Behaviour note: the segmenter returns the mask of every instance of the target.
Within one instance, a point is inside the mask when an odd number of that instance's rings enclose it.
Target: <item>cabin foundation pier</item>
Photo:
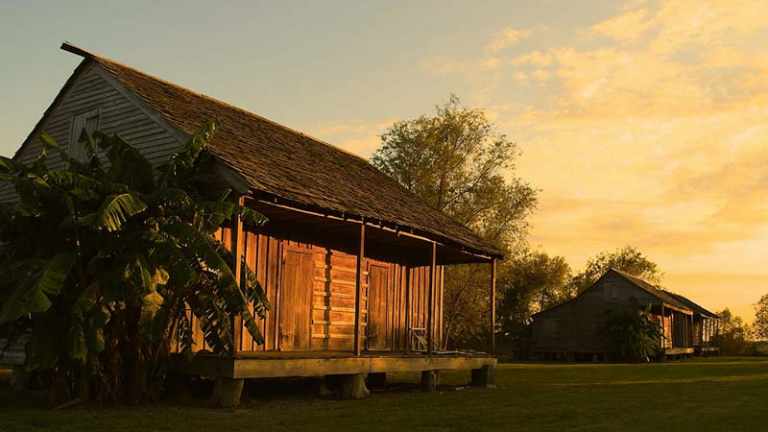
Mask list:
[[[421,387],[423,391],[428,392],[433,392],[438,390],[439,384],[439,371],[435,370],[427,370],[421,372]]]
[[[486,365],[482,367],[471,371],[471,385],[475,387],[488,388],[495,388],[495,366]]]
[[[460,370],[470,371],[478,370],[477,382],[492,386],[494,369],[497,363],[496,357],[483,353],[458,353],[427,355],[420,353],[362,353],[358,356],[351,352],[307,352],[259,352],[241,353],[234,357],[223,357],[211,354],[198,354],[190,362],[178,357],[177,369],[186,374],[215,378],[217,382],[215,400],[217,406],[229,407],[236,406],[242,387],[242,380],[247,379],[299,377],[318,378],[316,390],[321,396],[333,396],[345,399],[361,399],[370,395],[367,384],[373,386],[382,385],[389,373],[400,372],[420,373],[421,387],[426,391],[435,391],[439,384],[439,371]]]
[[[212,403],[215,407],[224,408],[235,408],[239,406],[244,386],[244,379],[238,379],[223,377],[218,377],[215,382],[212,398]]]
[[[347,375],[338,375],[338,398],[344,400],[357,400],[364,399],[370,396],[370,392],[366,385],[365,374],[351,374]]]
[[[12,370],[11,379],[11,386],[14,391],[20,392],[26,390],[29,382],[29,375],[23,366],[14,366]]]

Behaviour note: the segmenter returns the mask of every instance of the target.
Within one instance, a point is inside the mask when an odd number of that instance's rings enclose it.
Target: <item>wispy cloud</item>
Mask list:
[[[609,18],[573,30],[559,42],[528,41],[528,50],[507,49],[525,37],[503,29],[483,46],[484,58],[454,60],[464,65],[449,72],[463,75],[489,105],[503,106],[510,98],[539,89],[528,108],[496,112],[495,121],[519,142],[524,153],[519,165],[521,174],[543,189],[541,207],[534,220],[533,242],[553,252],[564,254],[577,266],[594,253],[626,244],[635,244],[660,261],[668,274],[704,272],[727,267],[729,272],[755,272],[752,255],[768,248],[768,199],[768,144],[768,55],[764,48],[768,43],[768,2],[761,0],[716,1],[664,0],[657,2],[631,1]],[[479,66],[490,55],[494,58],[493,80]],[[757,299],[735,298],[730,299],[746,304]],[[571,43],[580,37],[584,44]]]
[[[393,118],[389,118],[378,121],[366,122],[344,122],[328,124],[320,124],[311,129],[313,135],[347,151],[361,156],[366,158],[371,156],[380,144],[380,137],[383,132],[394,123],[397,119]]]
[[[532,33],[532,29],[523,29],[508,27],[497,33],[486,45],[485,50],[491,54],[495,54],[529,37]]]

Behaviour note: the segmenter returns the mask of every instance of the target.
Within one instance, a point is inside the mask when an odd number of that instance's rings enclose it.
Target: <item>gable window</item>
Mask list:
[[[72,157],[83,162],[88,158],[88,154],[85,143],[86,135],[91,135],[99,128],[100,114],[99,110],[95,109],[87,112],[76,115],[73,117],[69,140],[69,152]]]
[[[606,285],[604,288],[604,296],[606,300],[617,300],[619,297],[619,287],[614,285]]]

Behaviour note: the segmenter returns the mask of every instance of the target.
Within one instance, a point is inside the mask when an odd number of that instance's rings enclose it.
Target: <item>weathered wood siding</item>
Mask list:
[[[242,328],[238,351],[277,351],[305,350],[318,351],[352,351],[354,335],[356,256],[319,245],[303,243],[277,238],[259,232],[246,231],[243,239],[245,260],[266,292],[271,308],[259,326],[265,338],[265,344],[257,345],[246,330]],[[406,266],[365,258],[361,304],[362,346],[369,351],[404,351],[409,341],[409,332],[406,326],[406,314],[410,314],[411,328],[427,328],[428,315],[429,267],[415,267],[410,269],[411,308],[406,311]],[[438,265],[436,279],[434,322],[435,345],[440,346],[442,331],[443,269]],[[207,348],[198,321],[193,318],[194,352]],[[223,228],[217,237],[229,248],[231,235],[230,228]]]
[[[607,275],[574,300],[552,309],[535,317],[532,327],[533,352],[567,353],[598,353],[605,352],[607,348],[605,338],[601,333],[608,311],[634,303],[642,305],[658,302],[653,296],[616,275]],[[665,333],[672,330],[672,322],[668,316],[664,323]]]
[[[243,351],[266,350],[351,350],[353,341],[355,292],[355,256],[325,247],[280,239],[255,232],[247,232],[243,239],[247,265],[256,273],[273,307],[260,325],[266,340],[263,345],[257,345],[246,331],[242,331],[238,348]],[[25,143],[17,156],[19,161],[28,162],[38,156],[43,146],[38,134],[46,132],[65,148],[70,148],[73,125],[77,116],[86,113],[98,112],[98,129],[108,134],[117,134],[137,148],[156,166],[167,161],[168,156],[178,149],[184,138],[178,131],[171,130],[154,112],[147,110],[137,95],[128,92],[96,64],[84,63],[78,68],[51,107],[36,133]],[[411,315],[411,328],[427,328],[429,267],[413,268],[410,272],[411,299],[409,312],[405,310],[406,270],[402,265],[366,259],[364,263],[362,310],[363,346],[373,350],[404,350],[409,341],[409,332],[405,327],[407,313]],[[442,339],[442,268],[437,268],[434,323],[436,347]],[[192,318],[196,350],[207,349],[199,323]],[[16,194],[10,184],[0,184],[0,201],[12,201]],[[367,301],[372,272],[376,302],[369,307]],[[64,162],[54,153],[48,159],[52,168],[61,168]],[[229,246],[231,231],[224,227],[217,236]],[[369,309],[375,312],[375,330],[367,330]],[[365,336],[370,331],[375,331],[373,344],[369,346]]]
[[[69,86],[51,108],[49,114],[40,126],[39,133],[45,132],[54,138],[58,144],[66,148],[71,148],[70,137],[75,117],[80,114],[91,112],[95,110],[99,112],[98,129],[109,134],[117,134],[140,150],[156,166],[167,160],[168,155],[174,152],[182,142],[180,137],[168,129],[144,110],[140,102],[123,91],[119,84],[115,83],[100,71],[98,65],[88,64],[76,71]],[[39,134],[35,134],[22,148],[18,156],[18,161],[29,162],[39,155],[43,145],[39,138]],[[15,195],[12,186],[4,182],[0,187],[0,201],[14,200]],[[51,153],[48,160],[52,168],[64,167],[61,159],[56,153]]]

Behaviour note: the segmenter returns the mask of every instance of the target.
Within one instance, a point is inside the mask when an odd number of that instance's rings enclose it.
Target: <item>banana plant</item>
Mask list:
[[[0,326],[31,332],[26,365],[31,370],[46,371],[69,380],[70,394],[96,388],[99,399],[141,398],[149,382],[156,382],[165,369],[172,341],[179,341],[184,353],[193,352],[191,314],[200,321],[206,343],[214,352],[229,353],[235,344],[231,317],[240,315],[249,334],[261,344],[263,339],[256,324],[269,307],[263,290],[245,265],[239,279],[232,272],[233,255],[213,235],[237,216],[253,227],[266,223],[266,218],[249,208],[237,204],[228,186],[215,175],[213,156],[205,148],[215,132],[215,123],[208,123],[157,170],[136,148],[117,136],[98,132],[82,137],[88,156],[85,161],[74,159],[49,136],[42,134],[43,149],[37,158],[27,163],[0,157],[0,180],[12,183],[19,201],[0,208]]]

